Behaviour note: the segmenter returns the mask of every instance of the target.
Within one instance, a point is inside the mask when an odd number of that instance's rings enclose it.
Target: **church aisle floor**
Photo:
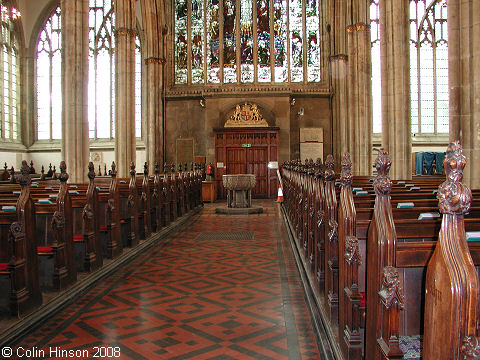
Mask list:
[[[307,360],[320,359],[301,283],[277,204],[266,200],[255,203],[264,205],[265,213],[258,215],[216,215],[213,210],[218,204],[209,204],[185,226],[113,275],[106,279],[15,346],[44,352],[40,358],[50,358],[58,350],[83,350],[83,358],[92,358],[98,348],[110,346],[110,356],[100,358],[114,359],[116,354],[121,359],[214,359],[218,360],[243,359]],[[63,359],[68,357],[53,357]]]

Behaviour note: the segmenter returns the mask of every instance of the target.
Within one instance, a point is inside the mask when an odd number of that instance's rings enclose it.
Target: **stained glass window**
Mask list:
[[[37,140],[61,139],[62,119],[61,64],[61,16],[60,7],[57,7],[47,20],[39,34],[36,49],[36,93],[37,125]]]
[[[379,11],[379,0],[372,0],[370,7],[371,43],[371,54],[372,76],[372,112],[373,128],[372,126],[373,133],[381,133],[382,129],[381,102],[381,69],[380,46],[380,34]]]
[[[89,71],[88,94],[88,106],[89,138],[114,138],[115,130],[115,55],[114,47],[115,43],[114,34],[114,26],[115,22],[113,5],[111,0],[90,0],[89,21]]]
[[[241,36],[240,54],[241,64],[241,82],[245,83],[249,83],[253,82],[254,78],[253,55],[253,25],[252,0],[246,0],[241,2],[240,36]]]
[[[320,36],[321,18],[321,0],[175,0],[174,21],[175,25],[174,58],[174,83],[180,84],[261,83],[283,83],[287,82],[302,83],[315,83],[321,81],[321,40]]]
[[[207,23],[208,27],[206,31],[207,47],[207,79],[208,83],[220,83],[220,78],[219,72],[220,68],[220,41],[219,37],[220,33],[220,17],[219,0],[207,0]],[[177,28],[177,24],[175,22],[175,28]]]
[[[270,52],[270,31],[269,0],[257,0],[257,34],[258,72],[258,82],[271,82]]]
[[[141,112],[142,106],[142,88],[141,90],[142,82],[142,63],[140,38],[139,38],[138,34],[135,39],[135,136],[138,138],[142,136],[141,132],[142,128],[141,129],[142,120],[141,122],[142,116],[141,118],[142,110]]]
[[[19,44],[14,23],[17,15],[16,10],[7,6],[0,2],[0,14],[1,18],[0,35],[0,74],[3,74],[0,84],[0,138],[3,140],[19,140],[19,113],[18,109],[19,105],[19,95],[20,88],[19,83],[20,79],[19,68]]]
[[[447,21],[447,5],[445,0],[410,0],[410,55],[411,119],[412,133],[448,133],[449,129],[448,84],[448,44]]]
[[[223,5],[223,37],[224,41],[223,46],[223,61],[224,83],[232,83],[237,81],[236,72],[236,0],[224,0]]]

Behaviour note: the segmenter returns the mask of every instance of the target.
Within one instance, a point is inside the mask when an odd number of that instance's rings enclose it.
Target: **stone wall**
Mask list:
[[[324,127],[324,154],[330,153],[332,148],[331,137],[331,119],[328,98],[312,97],[304,97],[295,99],[294,105],[290,105],[292,101],[290,96],[263,96],[261,97],[211,97],[204,99],[205,108],[200,103],[200,98],[190,99],[167,99],[165,121],[166,161],[170,163],[176,160],[176,147],[177,139],[194,139],[194,156],[206,156],[207,162],[214,161],[215,155],[214,134],[213,129],[222,127],[234,109],[235,105],[247,102],[257,104],[261,113],[270,126],[279,127],[279,163],[299,156],[299,127]],[[296,115],[303,108],[303,116]]]

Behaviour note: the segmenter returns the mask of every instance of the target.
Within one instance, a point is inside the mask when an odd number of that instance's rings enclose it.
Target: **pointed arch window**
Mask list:
[[[19,51],[20,47],[14,21],[18,15],[17,10],[9,6],[6,2],[0,1],[0,14],[1,18],[0,33],[0,74],[2,74],[2,79],[0,82],[0,139],[5,140],[16,141],[20,139],[19,126],[19,100],[20,86]]]
[[[36,51],[35,76],[36,80],[36,132],[38,140],[48,140],[61,139],[62,123],[61,62],[61,12],[60,7],[57,7],[48,18],[39,33],[37,42]]]
[[[174,84],[282,83],[320,83],[320,26],[321,0],[174,0]]]
[[[112,139],[115,135],[115,43],[114,32],[115,16],[112,0],[90,0],[89,19],[89,70],[88,93],[88,109],[89,137],[95,139]]]
[[[372,127],[373,133],[381,133],[382,129],[381,100],[381,68],[380,45],[380,36],[379,7],[379,0],[372,0],[370,6],[371,43],[372,88],[372,117],[373,125]]]
[[[448,74],[448,43],[447,20],[447,0],[410,0],[410,69],[411,103],[411,118],[412,134],[435,134],[448,133],[449,127]]]

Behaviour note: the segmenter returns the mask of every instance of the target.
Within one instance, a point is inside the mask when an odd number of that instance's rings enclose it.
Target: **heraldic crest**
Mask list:
[[[225,127],[267,127],[269,126],[267,122],[260,113],[258,108],[256,104],[245,103],[241,105],[240,104],[236,105],[235,111],[233,113],[223,126]]]

